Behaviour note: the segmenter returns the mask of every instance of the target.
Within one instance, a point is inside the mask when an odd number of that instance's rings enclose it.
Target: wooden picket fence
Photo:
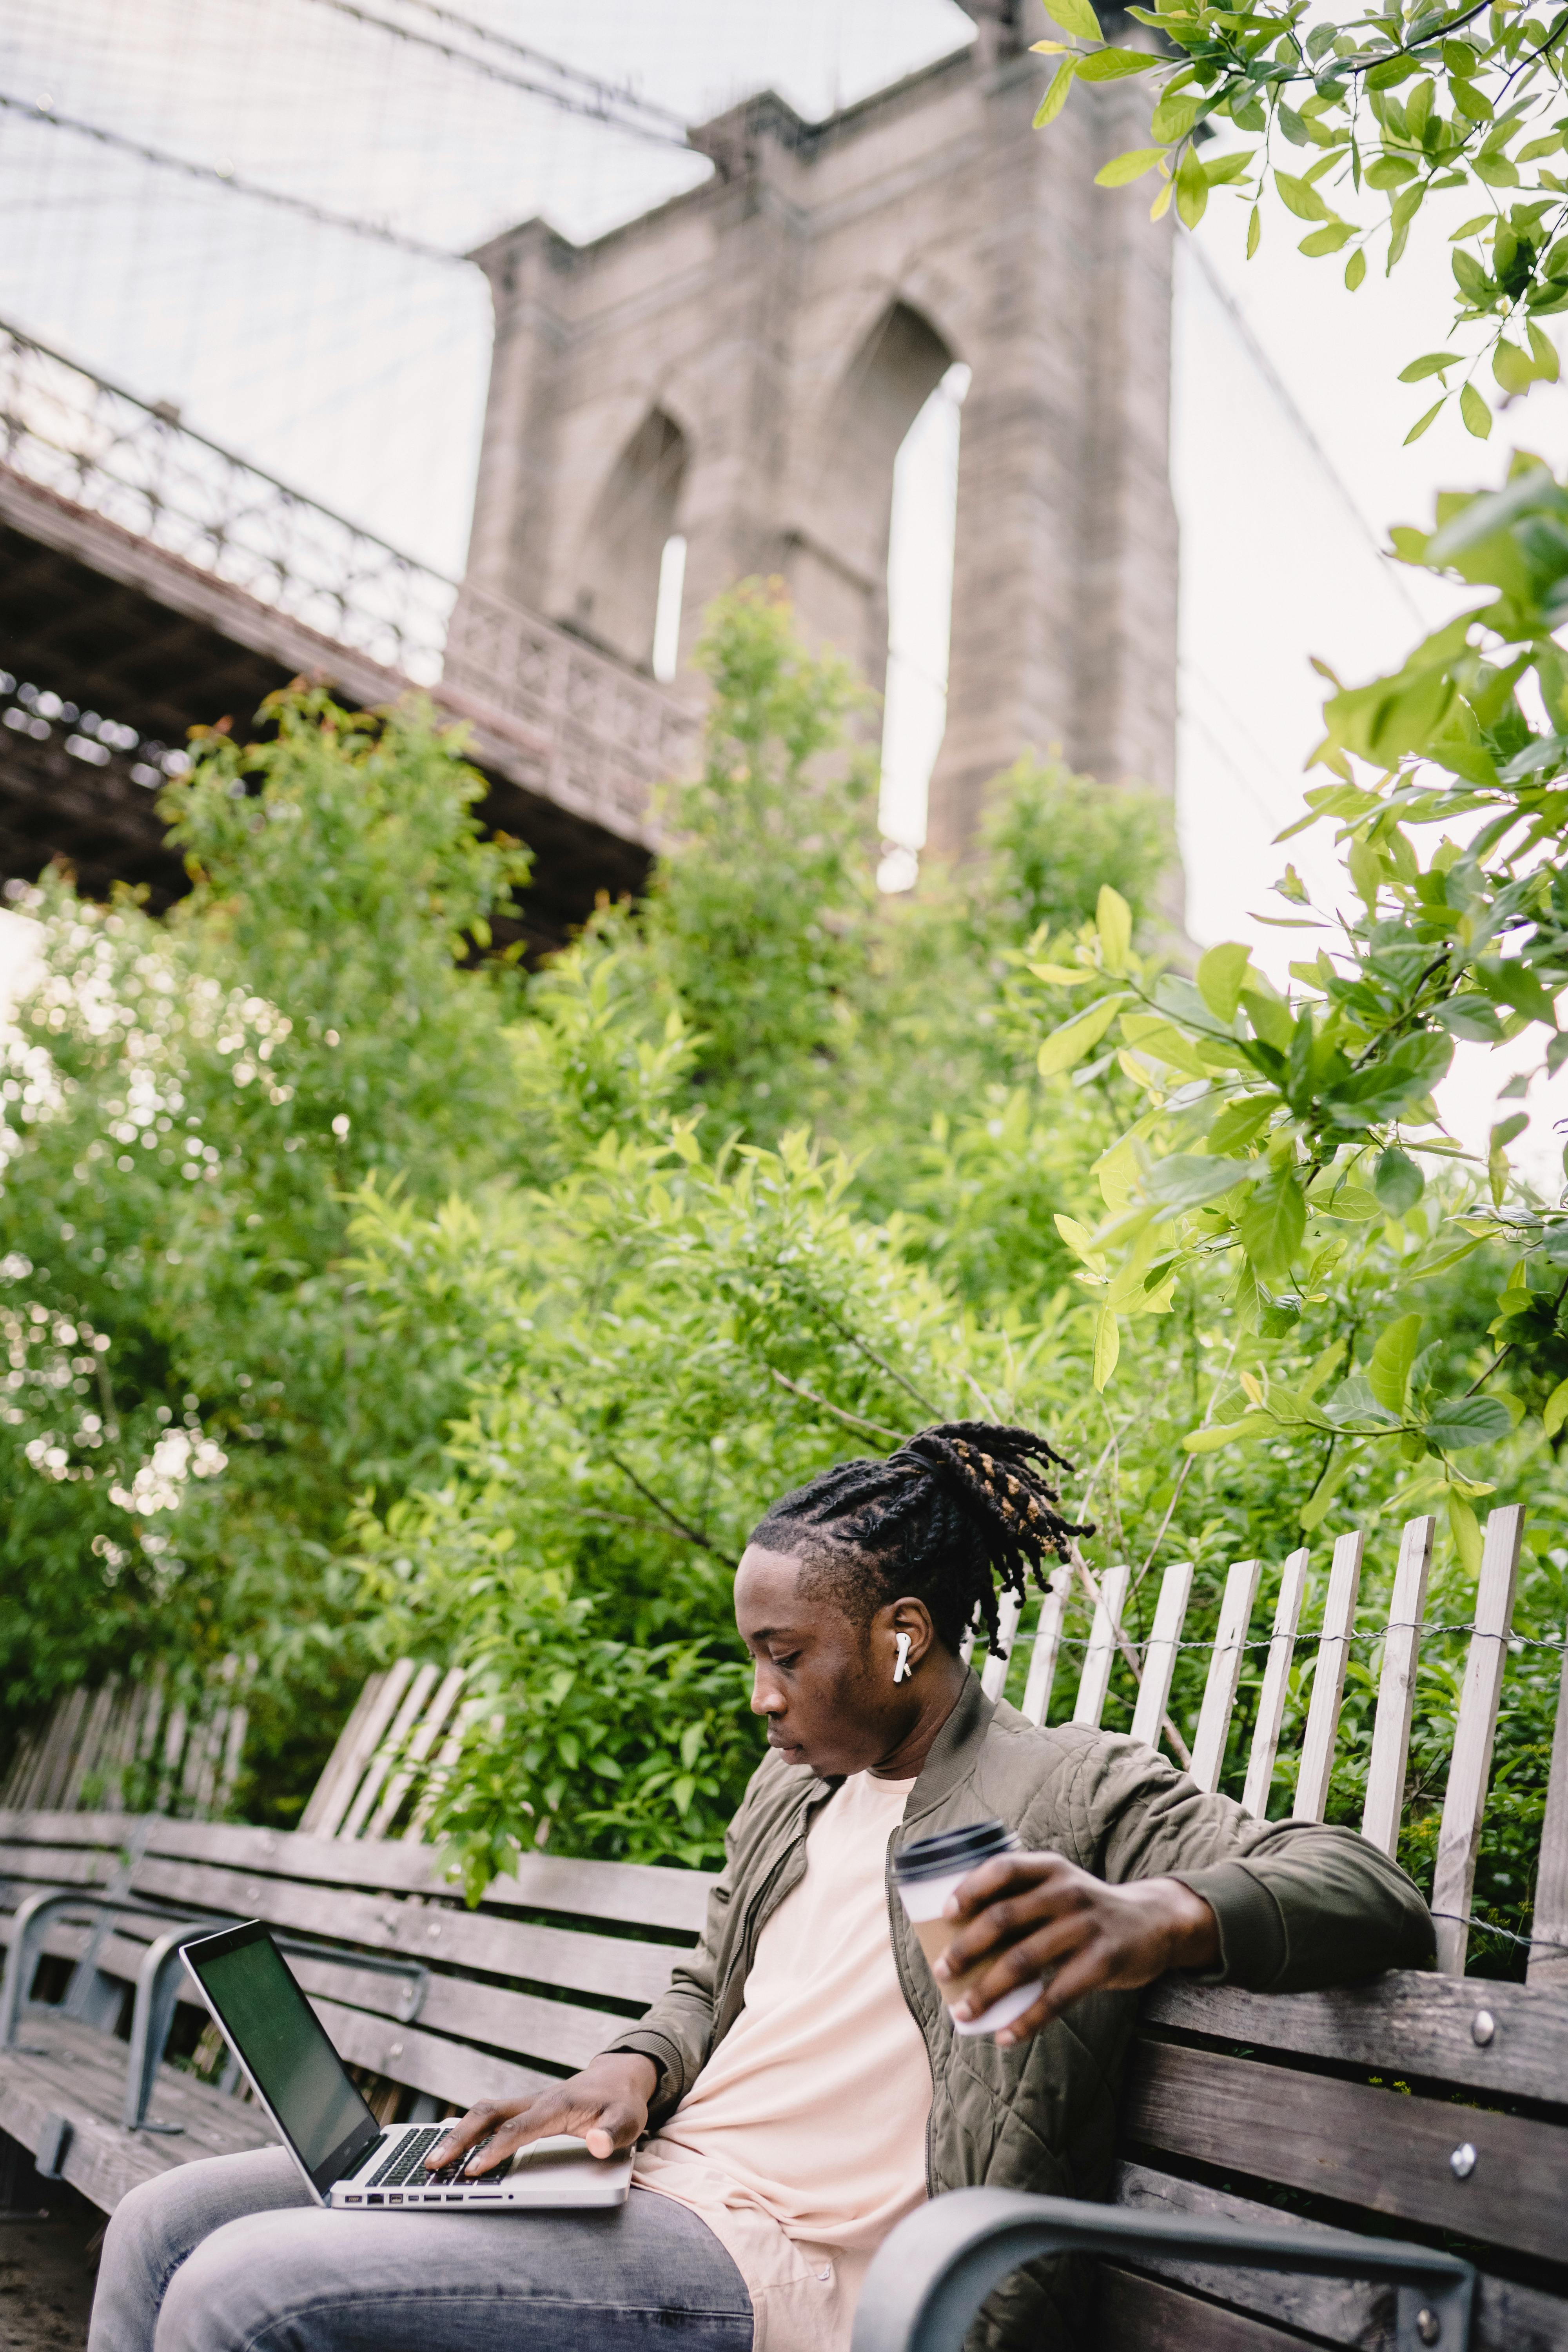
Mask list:
[[[238,1778],[249,1718],[245,1695],[257,1669],[257,1660],[228,1656],[206,1683],[173,1682],[159,1666],[142,1682],[112,1677],[99,1688],[79,1687],[62,1697],[39,1732],[23,1736],[0,1795],[0,1808],[36,1811],[138,1811],[197,1820],[224,1816]]]
[[[408,1843],[422,1843],[441,1778],[457,1760],[472,1703],[459,1704],[466,1672],[403,1659],[367,1680],[300,1820],[300,1832],[324,1837],[385,1839],[398,1834]]]
[[[1308,1578],[1309,1552],[1301,1549],[1284,1562],[1271,1627],[1254,1643],[1251,1627],[1264,1567],[1257,1559],[1236,1563],[1226,1579],[1215,1635],[1193,1645],[1211,1654],[1191,1752],[1166,1712],[1194,1579],[1191,1562],[1176,1562],[1163,1571],[1147,1640],[1132,1643],[1122,1625],[1131,1571],[1116,1566],[1098,1577],[1079,1559],[1024,1608],[1009,1598],[1001,1611],[1002,1654],[987,1658],[981,1679],[992,1696],[1005,1690],[1012,1651],[1023,1641],[1031,1645],[1021,1710],[1036,1725],[1049,1721],[1075,1585],[1093,1612],[1068,1721],[1099,1727],[1119,1654],[1138,1683],[1131,1733],[1153,1747],[1164,1742],[1204,1790],[1218,1789],[1247,1648],[1267,1647],[1240,1801],[1248,1813],[1266,1818],[1280,1760],[1280,1739]],[[1473,1891],[1509,1648],[1522,1534],[1522,1510],[1513,1506],[1494,1510],[1488,1522],[1437,1842],[1432,1897],[1442,1972],[1466,1973]],[[1376,1631],[1383,1651],[1361,1832],[1391,1857],[1398,1846],[1423,1636],[1436,1523],[1428,1515],[1404,1527],[1386,1620]],[[1363,1532],[1351,1530],[1335,1540],[1321,1629],[1306,1640],[1316,1648],[1310,1698],[1289,1801],[1274,1809],[1300,1820],[1325,1818],[1352,1643],[1366,1638],[1355,1626],[1366,1543]],[[1568,1649],[1563,1654],[1528,1965],[1531,1982],[1568,1986]]]

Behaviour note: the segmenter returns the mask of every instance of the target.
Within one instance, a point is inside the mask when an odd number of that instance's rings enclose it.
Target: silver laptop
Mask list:
[[[444,2133],[442,2125],[378,2126],[265,1925],[253,1921],[185,1945],[184,1962],[249,2083],[320,2203],[333,2208],[376,2209],[384,2211],[596,2208],[624,2204],[631,2183],[632,2153],[596,2159],[580,2139],[557,2135],[538,2140],[479,2177],[458,2179],[454,2167],[430,2173],[424,2159]]]

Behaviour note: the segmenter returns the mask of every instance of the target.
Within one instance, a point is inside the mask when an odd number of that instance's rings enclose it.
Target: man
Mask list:
[[[864,2270],[892,2225],[931,2194],[978,2183],[1079,2196],[1103,2193],[1111,2159],[1116,2083],[1140,1988],[1172,1968],[1263,1990],[1298,1990],[1432,1961],[1432,1923],[1411,1882],[1352,1832],[1252,1821],[1129,1739],[1065,1726],[1042,1731],[985,1696],[959,1654],[968,1626],[996,1623],[997,1597],[1082,1533],[1058,1517],[1045,1442],[1025,1431],[957,1423],[923,1432],[886,1461],[844,1464],[776,1505],[757,1529],[736,1574],[735,1607],[770,1747],[735,1819],[703,1939],[648,2014],[578,2075],[525,2101],[483,2104],[459,2121],[429,2159],[482,2170],[543,2133],[573,2132],[600,2156],[647,2140],[626,2207],[605,2214],[353,2216],[310,2209],[289,2159],[272,2153],[188,2167],[132,2193],[110,2223],[89,2352],[625,2352],[656,2344],[721,2352],[845,2352]],[[1023,1849],[973,1872],[953,1900],[960,1932],[933,1975],[889,1884],[889,1852],[915,1839],[994,1817],[1016,1832]],[[979,2323],[986,2345],[1062,2352],[1076,2340],[1078,2280],[1071,2265],[1034,2264],[996,2291]],[[1043,1979],[1034,2004],[995,2036],[957,2036],[942,1990],[984,1962],[952,2016],[972,2020],[1013,1988]]]

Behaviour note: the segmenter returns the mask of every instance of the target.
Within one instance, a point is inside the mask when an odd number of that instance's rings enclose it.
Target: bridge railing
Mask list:
[[[147,404],[0,320],[0,458],[15,471],[316,630],[423,685],[438,681],[456,584],[182,425],[174,409]]]

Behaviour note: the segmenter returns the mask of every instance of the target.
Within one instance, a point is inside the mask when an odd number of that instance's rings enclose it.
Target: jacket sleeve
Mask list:
[[[610,2044],[606,2053],[631,2053],[649,2057],[660,2072],[649,2112],[650,2126],[656,2128],[674,2111],[703,2069],[713,2045],[718,1956],[724,1947],[746,1843],[745,1832],[756,1779],[726,1832],[726,1865],[710,1892],[703,1933],[695,1948],[676,1961],[669,1988],[637,2023]]]
[[[1300,1822],[1258,1822],[1231,1799],[1207,1794],[1160,1757],[1130,1740],[1102,1736],[1087,1748],[1075,1777],[1071,1803],[1108,1881],[1121,1882],[1163,1874],[1173,1875],[1209,1903],[1217,1921],[1222,1958],[1205,1980],[1276,1992],[1318,1990],[1393,1969],[1430,1969],[1435,1961],[1435,1932],[1427,1905],[1405,1872],[1352,1829]]]

